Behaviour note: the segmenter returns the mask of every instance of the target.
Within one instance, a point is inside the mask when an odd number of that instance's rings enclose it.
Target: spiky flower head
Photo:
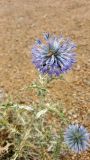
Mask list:
[[[64,136],[65,142],[71,150],[77,153],[79,153],[88,149],[89,146],[90,148],[90,135],[87,131],[87,130],[84,126],[76,124],[72,124],[71,126],[70,124],[68,128],[67,128]]]
[[[58,76],[63,73],[71,69],[72,66],[75,61],[75,55],[74,50],[76,49],[76,45],[69,39],[65,40],[62,36],[58,37],[54,36],[55,35],[51,36],[50,34],[46,33],[44,35],[45,42],[47,43],[43,44],[40,40],[36,40],[36,42],[32,49],[32,54],[33,62],[38,70],[43,74],[47,74],[52,76],[53,75]]]

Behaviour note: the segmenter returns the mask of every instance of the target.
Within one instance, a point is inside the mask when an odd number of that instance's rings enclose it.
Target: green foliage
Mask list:
[[[64,149],[63,137],[63,133],[64,129],[68,122],[64,114],[62,105],[58,103],[51,102],[50,99],[48,101],[46,98],[48,91],[46,87],[48,82],[52,80],[46,76],[44,77],[39,76],[39,81],[36,81],[32,83],[30,87],[27,88],[29,89],[33,89],[36,91],[37,95],[39,98],[39,102],[37,105],[33,102],[32,106],[28,106],[24,105],[11,103],[9,102],[0,106],[0,135],[1,140],[0,142],[0,146],[4,146],[6,143],[9,147],[7,149],[7,153],[4,153],[5,157],[7,156],[7,159],[14,160],[59,160],[60,154]],[[4,132],[8,133],[4,135],[4,141],[2,136]],[[2,153],[1,154],[1,160],[3,160],[4,159]],[[4,148],[2,147],[4,151],[5,150],[5,146]],[[11,150],[10,148],[11,145]]]
[[[55,156],[59,157],[61,145],[63,144],[63,136],[61,135],[61,131],[62,132],[60,128],[63,130],[66,124],[66,120],[63,113],[62,108],[59,104],[50,103],[46,103],[42,105],[44,106],[26,106],[10,103],[8,103],[0,106],[1,110],[0,111],[0,129],[3,133],[4,129],[6,129],[8,133],[8,139],[12,139],[8,141],[6,136],[4,139],[5,142],[7,139],[7,143],[11,143],[12,146],[13,144],[14,152],[11,156],[11,160],[15,160],[18,158],[22,157],[27,160],[31,158],[34,160],[35,159],[41,160],[44,159],[50,159],[50,157],[55,160]],[[2,146],[2,141],[1,144]]]

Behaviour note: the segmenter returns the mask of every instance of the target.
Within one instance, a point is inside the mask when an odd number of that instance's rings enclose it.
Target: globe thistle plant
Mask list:
[[[65,142],[71,150],[77,153],[79,153],[88,149],[89,146],[90,148],[90,135],[87,131],[86,128],[83,128],[85,127],[81,125],[80,127],[78,124],[72,124],[74,125],[69,125],[69,127],[67,128],[64,136]]]
[[[73,64],[74,62],[75,64],[75,55],[74,50],[76,49],[76,45],[68,39],[66,40],[61,36],[62,37],[51,36],[50,34],[46,33],[45,32],[44,37],[46,43],[44,44],[40,41],[42,40],[36,40],[36,42],[32,49],[32,54],[33,62],[38,70],[43,74],[47,74],[52,76],[53,75],[58,76],[63,73],[71,69]]]

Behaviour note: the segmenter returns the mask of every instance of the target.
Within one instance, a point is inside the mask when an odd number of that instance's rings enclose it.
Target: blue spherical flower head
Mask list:
[[[43,74],[47,74],[52,76],[53,75],[58,76],[63,73],[71,69],[73,64],[74,62],[75,64],[75,55],[74,50],[76,49],[76,45],[68,39],[66,40],[65,41],[63,37],[60,37],[52,36],[45,32],[44,37],[46,43],[44,44],[39,40],[38,39],[32,49],[32,54],[33,62],[38,70]]]
[[[90,134],[87,132],[86,127],[85,129],[82,125],[80,126],[77,124],[72,124],[74,125],[69,125],[69,127],[67,128],[64,136],[65,142],[71,150],[77,153],[79,153],[88,149],[89,146],[90,148]]]

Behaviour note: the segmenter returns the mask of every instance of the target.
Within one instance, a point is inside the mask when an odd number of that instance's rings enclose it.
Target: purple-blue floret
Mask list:
[[[81,125],[75,124],[71,124],[73,125],[69,125],[69,126],[66,130],[64,137],[64,140],[65,142],[71,150],[77,153],[79,153],[88,149],[89,146],[90,148],[90,135],[85,127]]]
[[[74,63],[76,62],[74,50],[76,49],[76,45],[68,39],[66,40],[62,37],[51,36],[49,33],[45,33],[44,36],[45,42],[47,43],[43,44],[41,40],[36,40],[36,42],[32,49],[32,56],[33,62],[38,70],[43,74],[47,74],[51,76],[53,75],[58,76],[63,73],[71,69],[73,64]]]

